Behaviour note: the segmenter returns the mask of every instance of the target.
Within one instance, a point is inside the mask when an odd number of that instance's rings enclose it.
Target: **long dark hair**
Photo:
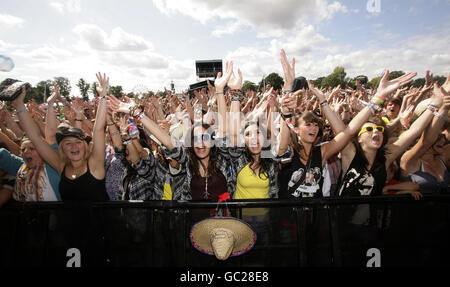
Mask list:
[[[267,173],[270,162],[269,158],[265,158],[261,157],[261,153],[260,155],[259,165],[260,169],[257,175],[262,179],[267,179],[268,177],[268,173]],[[254,172],[254,170],[250,167],[253,165],[254,161],[253,155],[250,151],[246,145],[244,154],[249,164],[250,169]],[[244,131],[251,125],[256,125],[261,132],[261,127],[259,121],[247,121],[244,126],[243,132]],[[270,145],[268,145],[267,138],[267,132],[265,137],[264,135],[264,142],[263,147],[261,151],[262,154],[263,150],[265,152],[269,151],[270,153]],[[264,132],[268,130],[263,126]]]
[[[323,120],[314,113],[310,111],[304,111],[304,112],[295,116],[294,117],[294,126],[297,127],[299,126],[300,120],[302,120],[305,122],[313,122],[318,124],[319,128],[319,130],[316,141],[321,139],[323,134],[324,128],[324,124]],[[298,138],[298,136],[295,132],[291,130],[291,148],[297,153],[300,158],[304,160],[308,160],[308,158],[306,158],[302,157],[302,155],[301,151],[304,150],[304,146]]]
[[[191,127],[190,136],[190,143],[187,144],[187,154],[189,157],[189,168],[192,175],[200,175],[200,164],[206,172],[208,176],[214,176],[220,173],[219,163],[218,158],[218,152],[216,147],[214,144],[210,147],[209,158],[209,162],[207,171],[195,153],[194,148],[194,129],[200,126],[207,131],[206,132],[210,134],[211,142],[214,143],[213,139],[215,134],[211,129],[210,125],[203,123],[202,124],[198,124]]]

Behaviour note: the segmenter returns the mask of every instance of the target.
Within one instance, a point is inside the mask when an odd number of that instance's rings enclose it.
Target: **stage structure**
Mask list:
[[[190,85],[188,91],[191,98],[194,97],[194,90],[199,90],[203,88],[208,88],[207,82],[209,79],[212,85],[218,73],[222,71],[222,59],[216,59],[214,60],[197,60],[195,63],[196,72],[197,78],[197,82]],[[201,82],[200,79],[205,79]]]

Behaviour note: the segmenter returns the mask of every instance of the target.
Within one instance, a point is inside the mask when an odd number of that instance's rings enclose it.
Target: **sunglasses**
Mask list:
[[[196,144],[200,142],[210,142],[211,140],[211,135],[207,133],[203,133],[205,134],[195,135],[194,136],[194,144]]]
[[[371,133],[375,130],[373,129],[377,129],[380,133],[384,133],[384,128],[383,126],[379,126],[371,127],[373,126],[370,126],[362,128],[358,134],[358,138],[362,133],[367,132]]]

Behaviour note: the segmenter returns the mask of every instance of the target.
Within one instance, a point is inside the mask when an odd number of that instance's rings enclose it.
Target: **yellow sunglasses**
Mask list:
[[[380,133],[384,133],[384,128],[383,126],[379,126],[371,127],[373,126],[368,126],[363,128],[362,128],[358,134],[358,138],[362,133],[367,132],[371,133],[375,130],[373,129],[377,129]]]

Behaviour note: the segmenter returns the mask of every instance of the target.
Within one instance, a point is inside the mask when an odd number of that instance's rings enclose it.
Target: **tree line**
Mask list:
[[[364,75],[359,75],[353,78],[347,77],[344,67],[336,66],[332,73],[327,76],[318,78],[311,81],[315,86],[321,88],[335,87],[339,85],[343,88],[349,86],[355,90],[357,80],[364,88],[376,88],[382,76],[375,77],[370,80]],[[26,101],[33,99],[38,103],[43,103],[51,94],[56,83],[59,86],[61,95],[67,99],[65,100],[71,101],[71,85],[69,79],[64,77],[54,77],[53,80],[40,81],[27,92]],[[242,87],[244,91],[249,90],[258,91],[265,85],[270,84],[276,90],[281,89],[284,83],[283,78],[275,72],[269,74],[265,77],[257,84],[248,80],[244,82]],[[81,77],[76,84],[78,88],[81,96],[84,101],[88,101],[90,96],[98,96],[95,86],[95,82],[89,83]],[[121,98],[124,94],[122,86],[119,85],[115,86],[110,86],[108,93],[113,95],[117,98]],[[425,78],[416,78],[410,85],[417,87],[425,85]],[[389,80],[393,79],[405,74],[403,71],[392,71],[389,76]],[[446,81],[446,76],[433,76],[433,81],[438,82],[440,86]],[[18,80],[10,79],[5,79],[0,84],[0,91],[6,85]],[[150,92],[151,95],[155,94],[159,96],[165,96],[164,91]],[[134,96],[133,92],[125,94],[132,99]]]

